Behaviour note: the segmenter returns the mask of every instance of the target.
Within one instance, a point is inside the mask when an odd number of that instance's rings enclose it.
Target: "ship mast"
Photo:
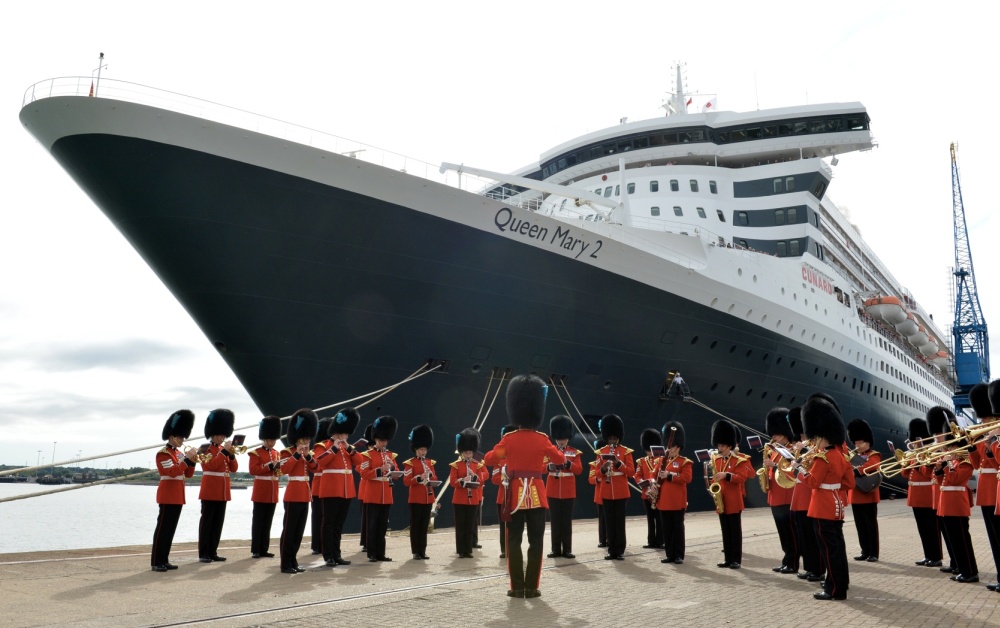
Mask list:
[[[671,68],[675,70],[674,91],[670,93],[671,98],[661,106],[666,110],[666,116],[688,114],[688,105],[692,102],[692,98],[686,94],[683,79],[683,70],[686,65],[685,63],[677,62]]]

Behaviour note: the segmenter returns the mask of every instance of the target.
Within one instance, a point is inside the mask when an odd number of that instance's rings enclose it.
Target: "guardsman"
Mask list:
[[[556,446],[565,455],[565,460],[561,465],[546,460],[547,479],[546,484],[546,491],[550,512],[550,536],[552,552],[548,554],[548,558],[564,557],[570,559],[576,558],[572,551],[572,517],[576,493],[576,477],[582,473],[582,461],[579,450],[568,445],[574,434],[575,426],[571,418],[564,415],[558,415],[550,420],[550,435]]]
[[[845,491],[853,488],[854,482],[853,470],[844,452],[846,429],[837,406],[826,398],[811,396],[802,409],[802,421],[807,437],[816,440],[813,449],[792,464],[792,468],[806,484],[813,488],[808,514],[816,523],[816,534],[827,571],[823,591],[814,593],[814,598],[821,600],[846,600],[849,583],[848,563],[843,532],[843,525],[847,503]]]
[[[959,573],[959,567],[956,561],[956,553],[941,513],[940,508],[941,491],[939,478],[935,475],[933,482],[933,496],[938,530],[944,542],[949,558],[948,564],[940,568],[940,572],[955,574]],[[941,406],[935,406],[928,410],[925,417],[929,430],[939,444],[952,436],[951,425],[957,421],[951,409]]]
[[[767,498],[775,524],[783,554],[781,566],[771,568],[775,573],[792,574],[799,572],[799,555],[795,540],[795,535],[792,525],[791,506],[794,488],[780,485],[789,482],[778,466],[788,464],[782,455],[772,447],[765,447],[765,455],[763,459],[763,465],[767,473]],[[789,410],[783,407],[776,407],[769,411],[765,419],[765,431],[774,445],[790,450],[791,443],[795,438],[788,416]]]
[[[231,500],[230,473],[237,472],[238,466],[232,443],[228,438],[232,435],[234,426],[234,415],[229,409],[217,409],[210,412],[206,420],[205,429],[205,437],[211,442],[202,464],[202,477],[199,498],[203,504],[199,529],[199,561],[205,563],[226,561],[217,552],[221,537],[227,503]]]
[[[742,559],[742,529],[741,514],[744,509],[744,489],[746,481],[754,477],[755,473],[749,457],[736,451],[739,436],[735,426],[725,419],[714,422],[711,431],[711,441],[718,453],[713,458],[710,466],[711,482],[720,484],[723,509],[718,511],[723,541],[724,562],[716,564],[721,568],[740,569]]]
[[[304,572],[298,565],[297,556],[309,516],[309,507],[312,499],[308,474],[316,472],[318,468],[310,447],[317,434],[319,419],[313,410],[305,408],[296,412],[289,420],[285,441],[288,447],[280,452],[282,473],[287,476],[288,482],[283,497],[284,510],[283,527],[280,541],[281,573],[293,574]]]
[[[943,521],[958,571],[951,576],[951,580],[961,583],[979,583],[978,568],[969,530],[969,519],[971,512],[971,497],[967,483],[972,477],[975,468],[968,459],[968,453],[965,449],[965,439],[961,439],[957,446],[945,447],[950,453],[936,464],[934,473],[939,483],[940,491],[938,514]]]
[[[942,546],[936,514],[934,494],[933,469],[932,465],[924,465],[913,460],[905,463],[900,474],[908,480],[907,505],[912,509],[923,550],[923,559],[915,562],[917,566],[942,567]],[[915,443],[919,441],[927,442],[931,436],[924,418],[915,418],[910,421],[908,428],[908,441]]]
[[[797,474],[786,470],[786,476],[795,479],[790,507],[791,520],[798,554],[801,559],[803,571],[797,574],[798,578],[814,582],[822,581],[825,573],[825,567],[822,562],[815,532],[815,524],[808,516],[809,504],[811,500],[812,489],[799,478]],[[794,436],[792,450],[797,459],[810,450],[801,419],[801,406],[789,409],[788,420]]]
[[[605,560],[624,560],[624,554],[627,544],[625,518],[626,507],[630,489],[628,481],[635,473],[633,450],[620,444],[625,434],[623,420],[615,414],[603,416],[598,425],[602,437],[607,444],[598,451],[601,494],[607,533],[608,553],[604,556]]]
[[[156,467],[159,477],[156,499],[159,509],[158,517],[152,545],[151,562],[152,571],[164,572],[178,568],[169,562],[169,554],[177,524],[185,501],[185,479],[193,477],[197,458],[197,449],[190,447],[182,454],[179,448],[190,435],[193,428],[195,417],[191,411],[184,409],[173,413],[163,426],[162,437],[168,444],[156,454]]]
[[[474,457],[480,446],[481,438],[479,432],[472,428],[466,428],[456,436],[456,448],[460,457],[450,464],[449,483],[453,491],[452,498],[454,510],[456,543],[456,552],[460,558],[473,558],[474,535],[475,531],[477,506],[482,502],[483,484],[489,476],[487,466]]]
[[[431,518],[431,510],[435,500],[435,486],[439,482],[434,468],[435,461],[427,457],[429,450],[433,443],[433,431],[428,425],[418,425],[410,431],[408,438],[414,457],[403,462],[403,482],[409,489],[408,501],[410,516],[409,534],[412,555],[415,560],[425,560],[429,558],[426,554],[428,529]]]
[[[1000,573],[1000,518],[995,514],[997,505],[997,473],[1000,463],[986,440],[980,440],[970,454],[970,462],[979,469],[976,497],[976,504],[980,506],[996,570]],[[997,419],[990,400],[990,386],[985,384],[976,384],[969,392],[969,399],[975,413],[985,425],[996,423]],[[992,590],[997,590],[997,583],[991,583],[986,586]]]
[[[361,510],[360,531],[360,545],[362,550],[366,552],[367,530],[367,524],[366,513],[364,505],[364,496],[367,483],[362,476],[359,480],[357,490],[357,496]],[[363,434],[363,438],[366,444],[362,449],[366,451],[374,446],[374,442],[371,434],[372,424],[368,424],[365,428]]]
[[[279,497],[280,454],[274,448],[281,435],[281,419],[276,416],[266,416],[259,422],[258,435],[262,442],[261,446],[249,452],[249,471],[253,479],[251,500],[253,504],[251,543],[251,557],[256,558],[270,558],[275,555],[269,552],[269,547],[273,517]]]
[[[990,401],[994,423],[1000,416],[1000,380],[994,380],[988,386],[988,397]],[[990,434],[990,440],[987,448],[992,455],[994,461],[1000,460],[1000,430],[993,430]],[[996,532],[1000,533],[1000,478],[998,478],[997,492],[995,498],[997,503],[994,512],[994,522],[998,527]],[[1000,583],[994,582],[986,586],[992,590],[1000,592]],[[979,480],[981,485],[982,479]]]
[[[506,464],[501,464],[493,467],[491,478],[491,483],[498,487],[497,498],[496,502],[499,525],[499,530],[500,558],[506,558],[506,523],[502,516],[503,508],[506,501],[506,493],[509,482],[506,473]],[[518,429],[515,425],[509,424],[501,428],[501,438],[508,432]]]
[[[328,438],[316,446],[313,453],[317,463],[317,470],[314,474],[314,478],[321,476],[319,499],[322,511],[321,538],[321,549],[326,566],[350,565],[342,556],[341,543],[344,525],[352,502],[356,495],[354,472],[363,462],[362,455],[347,441],[360,422],[360,414],[356,409],[349,407],[339,410],[336,416],[331,418],[327,427]]]
[[[310,515],[311,537],[311,547],[313,555],[322,555],[323,513],[323,505],[320,497],[323,478],[321,468],[311,476],[310,485],[312,497]],[[326,417],[319,420],[315,441],[312,445],[314,459],[329,446],[329,430],[333,418]]]
[[[676,421],[671,421],[664,424],[662,433],[666,441],[666,455],[658,460],[654,481],[658,486],[655,508],[660,518],[663,535],[665,556],[661,563],[683,564],[686,546],[684,517],[687,506],[687,488],[693,477],[693,461],[681,455],[685,442],[685,432],[682,424]]]
[[[372,431],[374,446],[362,455],[364,459],[360,468],[361,475],[367,482],[364,501],[365,502],[367,530],[366,549],[369,562],[389,562],[393,559],[386,556],[386,538],[390,508],[393,503],[393,480],[402,475],[395,460],[398,455],[388,449],[388,443],[395,435],[398,425],[394,417],[386,415],[377,418],[373,424]]]
[[[606,523],[604,512],[602,496],[602,485],[603,475],[599,471],[601,461],[599,457],[597,459],[589,463],[589,468],[588,481],[594,488],[594,502],[597,508],[598,532],[599,541],[598,548],[608,548]],[[606,444],[602,439],[598,439],[593,442],[592,448],[596,455]]]
[[[648,428],[643,430],[640,436],[640,446],[646,455],[635,462],[635,472],[633,478],[638,486],[642,489],[641,499],[646,513],[647,525],[647,542],[643,547],[647,549],[659,549],[663,547],[663,538],[659,515],[649,493],[657,472],[656,468],[662,456],[651,456],[650,451],[651,446],[662,446],[662,439],[660,433],[654,429]]]
[[[551,443],[547,435],[537,430],[543,421],[548,387],[539,377],[532,375],[518,375],[510,380],[506,394],[506,407],[509,420],[520,428],[503,436],[501,440],[485,457],[486,464],[492,466],[506,463],[509,480],[508,497],[503,516],[507,520],[507,562],[511,588],[506,595],[515,598],[534,598],[542,595],[539,588],[542,562],[546,510],[548,506],[546,488],[541,476],[547,462],[558,465],[565,462],[565,455]],[[522,551],[522,538],[527,528],[528,547],[526,564]]]
[[[869,424],[861,419],[854,419],[847,424],[848,440],[853,443],[857,454],[851,461],[856,482],[856,487],[850,491],[849,498],[854,516],[861,552],[853,559],[859,561],[877,562],[879,555],[879,532],[877,518],[877,506],[880,501],[879,489],[877,483],[872,490],[865,491],[857,482],[866,473],[877,473],[882,460],[881,454],[872,449],[873,433]]]

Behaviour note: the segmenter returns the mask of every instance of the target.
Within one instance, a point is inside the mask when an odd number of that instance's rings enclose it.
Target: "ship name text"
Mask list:
[[[590,258],[597,259],[597,254],[603,245],[602,240],[590,241],[576,236],[572,228],[557,225],[553,230],[514,216],[512,210],[507,208],[502,208],[495,214],[494,223],[498,231],[546,243],[573,253],[575,259],[579,259],[582,255],[587,254]]]
[[[804,264],[802,267],[802,278],[808,283],[813,285],[829,294],[833,294],[834,290],[834,287],[832,283],[818,271],[809,266]]]

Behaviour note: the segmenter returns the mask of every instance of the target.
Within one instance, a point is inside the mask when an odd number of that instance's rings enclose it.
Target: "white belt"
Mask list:
[[[943,486],[939,488],[942,491],[965,491],[968,489],[964,486]]]
[[[988,467],[990,468],[981,468],[980,471],[981,474],[997,474],[998,470],[995,468]]]
[[[842,487],[840,483],[836,483],[834,484],[820,484],[819,488],[821,489],[832,490],[838,490]]]
[[[388,482],[392,478],[386,477],[377,477],[372,479],[368,481],[371,481]]]
[[[288,476],[288,481],[308,481],[308,477],[304,476]]]
[[[353,471],[350,469],[327,469],[322,472],[322,474],[339,474],[350,475]]]
[[[626,474],[623,472],[613,472],[609,475],[614,476],[622,476]]]
[[[221,472],[203,471],[202,475],[205,476],[229,477],[230,474],[227,472]]]
[[[253,476],[254,481],[255,480],[278,481],[278,477],[276,476]]]
[[[553,472],[549,474],[552,477],[560,478],[563,477],[571,477],[574,475],[570,472]]]
[[[160,481],[167,480],[174,480],[183,481],[185,478],[182,476],[177,476],[173,477],[169,476],[160,476]]]
[[[909,482],[909,486],[932,486],[933,482],[932,481],[920,482],[911,482],[913,481]]]

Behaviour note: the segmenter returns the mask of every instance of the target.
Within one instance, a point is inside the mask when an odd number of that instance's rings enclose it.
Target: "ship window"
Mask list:
[[[746,240],[745,239],[742,239],[738,240],[739,247],[740,246],[744,248],[748,248],[748,245]]]
[[[679,185],[678,180],[674,179],[673,179],[671,180],[670,181],[670,187],[671,191],[675,192],[679,191]]]
[[[677,216],[683,216],[683,211],[681,207],[679,206],[675,206],[673,207],[674,215]]]
[[[651,208],[651,215],[654,216],[659,216],[660,214],[660,208],[656,206],[652,207]]]
[[[746,131],[748,139],[759,139],[761,136],[761,129],[758,127],[754,127],[750,128]]]
[[[800,256],[800,245],[798,240],[791,240],[789,243],[790,256]]]
[[[793,224],[797,223],[797,208],[789,208],[787,211],[788,223]]]
[[[649,184],[649,188],[651,192],[658,192],[659,187],[658,186],[658,181],[656,180],[652,180]]]
[[[835,118],[826,120],[826,132],[837,132],[841,131],[842,125],[842,120],[838,118]]]
[[[614,195],[616,196],[620,196],[620,185],[616,185],[615,188]]]
[[[692,179],[691,181],[690,179],[690,187],[692,192],[698,192],[698,184],[697,180]]]
[[[731,132],[731,137],[733,142],[740,142],[746,140],[746,131],[743,129],[736,129]]]
[[[601,195],[601,188],[597,188],[599,189],[594,190],[594,193],[599,196]]]
[[[786,177],[785,182],[786,192],[791,192],[795,190],[795,182],[794,177]]]
[[[763,129],[763,137],[773,137],[777,135],[777,126],[764,126]]]
[[[716,181],[709,181],[709,188],[711,193],[713,194],[717,194],[717,185]]]
[[[704,219],[706,218],[706,214],[704,208],[700,207],[697,208],[697,213],[700,218]]]
[[[787,256],[787,247],[786,242],[782,241],[778,241],[776,244],[776,253],[778,257],[783,257]]]
[[[778,123],[778,136],[784,136],[791,135],[793,131],[792,125],[789,123]]]
[[[631,182],[627,184],[627,193],[632,195],[635,191],[635,182]]]
[[[718,217],[721,222],[725,222],[725,218],[724,214],[721,209],[717,209],[716,211]]]
[[[724,237],[719,236],[718,239],[718,246],[722,247],[725,246],[725,242],[723,238]]]
[[[821,180],[815,185],[813,194],[819,199],[822,199],[823,195],[824,195],[827,184],[826,182]]]
[[[724,131],[719,131],[717,135],[717,143],[724,144],[729,142],[729,136],[728,132]]]
[[[825,122],[822,120],[814,120],[809,123],[809,133],[813,134],[818,133],[823,133],[825,129]]]
[[[743,211],[736,212],[736,221],[738,225],[744,226],[748,226],[748,216],[747,212]]]
[[[781,225],[785,224],[785,211],[780,209],[774,212],[775,225]]]
[[[802,121],[798,122],[793,122],[793,134],[797,135],[806,133],[808,130],[808,126],[806,122]]]
[[[782,193],[783,189],[782,179],[778,178],[773,180],[773,193]]]
[[[635,148],[639,149],[640,148],[645,148],[649,146],[649,138],[644,136],[642,137],[638,137],[634,138],[633,143]]]
[[[847,125],[849,130],[863,130],[866,128],[864,120],[862,118],[850,117],[847,120]]]
[[[612,188],[612,186],[609,186],[605,188],[604,193],[604,197],[607,198],[611,196]]]

